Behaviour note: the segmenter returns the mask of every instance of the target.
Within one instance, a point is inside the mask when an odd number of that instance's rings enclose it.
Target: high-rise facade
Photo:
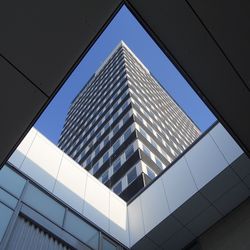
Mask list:
[[[128,201],[164,169],[200,135],[200,131],[190,119],[174,101],[147,69],[127,46],[122,41],[114,50],[73,101],[69,110],[61,135],[58,146],[77,162],[124,199]]]

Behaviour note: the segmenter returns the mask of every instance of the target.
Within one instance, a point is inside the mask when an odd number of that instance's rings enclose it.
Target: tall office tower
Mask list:
[[[199,136],[200,131],[151,74],[148,70],[122,41],[114,50],[73,101],[67,116],[58,146],[77,162],[124,199],[128,201],[164,169],[186,148]]]

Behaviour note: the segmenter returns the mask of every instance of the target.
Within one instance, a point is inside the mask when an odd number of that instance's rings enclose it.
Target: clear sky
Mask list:
[[[178,71],[158,47],[125,6],[120,11],[80,63],[61,89],[44,112],[34,126],[50,140],[57,145],[57,143],[71,102],[92,75],[121,40],[123,40],[149,70],[166,89],[175,100],[191,118],[202,131],[204,131],[211,126],[216,119],[196,94]]]

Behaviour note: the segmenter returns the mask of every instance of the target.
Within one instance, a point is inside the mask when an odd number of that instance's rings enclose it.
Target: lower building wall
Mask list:
[[[203,250],[245,250],[250,249],[250,200],[249,198],[227,216],[225,217],[213,226],[207,231],[199,237],[198,242],[199,248]]]

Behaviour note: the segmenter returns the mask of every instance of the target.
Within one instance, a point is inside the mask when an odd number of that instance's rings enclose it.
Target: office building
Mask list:
[[[200,131],[191,120],[169,95],[128,47],[125,43],[121,42],[104,62],[71,104],[59,142],[58,146],[82,166],[124,199],[128,201],[154,178],[191,144],[199,137]]]
[[[45,243],[53,242],[53,237],[57,239],[59,250],[62,242],[69,248],[78,249],[116,249],[111,245],[107,246],[100,236],[97,241],[98,248],[94,246],[95,240],[89,241],[95,234],[82,234],[87,232],[84,221],[90,224],[99,231],[99,235],[115,241],[126,249],[169,249],[173,250],[188,249],[250,249],[249,196],[250,179],[249,162],[250,151],[249,86],[250,79],[248,65],[250,51],[248,25],[249,1],[232,2],[228,1],[152,1],[118,0],[100,1],[76,1],[72,2],[55,0],[33,4],[29,1],[4,2],[1,6],[1,54],[0,58],[1,98],[2,102],[0,132],[1,143],[0,158],[1,165],[0,178],[0,249],[14,249],[13,244],[18,241],[17,249],[51,249],[51,245]],[[174,64],[186,78],[202,99],[212,110],[221,123],[213,127],[190,147],[187,152],[158,178],[132,202],[127,204],[82,168],[72,161],[57,148],[35,131],[28,132],[39,116],[92,45],[122,6],[126,5]],[[17,147],[27,133],[22,143]]]

